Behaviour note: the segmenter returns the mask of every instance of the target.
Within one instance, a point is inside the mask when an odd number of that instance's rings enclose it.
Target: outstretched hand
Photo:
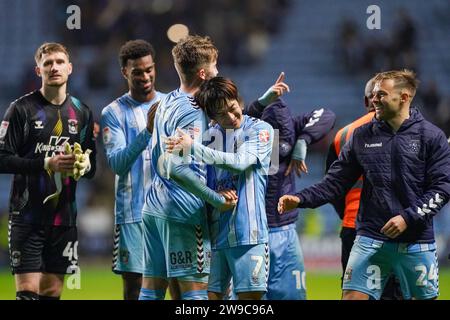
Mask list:
[[[278,210],[279,214],[283,214],[284,213],[292,210],[296,208],[297,208],[300,203],[300,198],[296,196],[290,195],[284,195],[279,199],[278,206]]]

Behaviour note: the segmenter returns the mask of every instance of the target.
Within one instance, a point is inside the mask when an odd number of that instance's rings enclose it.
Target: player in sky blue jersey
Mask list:
[[[113,258],[113,271],[122,275],[124,300],[138,300],[139,294],[142,282],[143,264],[142,229],[141,223],[145,192],[150,184],[150,151],[149,144],[153,127],[152,113],[148,111],[159,102],[165,95],[155,89],[155,51],[151,44],[143,40],[133,40],[125,43],[121,48],[119,54],[119,60],[122,74],[127,81],[129,91],[115,100],[103,109],[101,123],[104,143],[108,164],[116,175],[115,188],[115,232]]]
[[[232,277],[235,291],[240,299],[260,299],[266,290],[269,269],[268,228],[265,207],[265,197],[274,133],[273,128],[266,122],[242,114],[242,104],[236,87],[230,79],[215,77],[202,85],[195,98],[199,106],[205,109],[209,117],[217,123],[207,133],[206,140],[214,139],[207,148],[201,142],[192,140],[189,134],[179,131],[180,137],[174,137],[167,141],[168,149],[172,151],[182,147],[184,153],[192,148],[192,154],[196,159],[208,164],[208,186],[232,199],[237,199],[237,204],[234,209],[223,212],[213,208],[208,213],[211,232],[212,250],[211,270],[208,288],[209,299],[222,299]]]
[[[144,262],[145,266],[143,283],[139,299],[146,300],[158,300],[164,298],[169,279],[174,278],[178,279],[182,299],[207,299],[207,281],[209,272],[210,248],[209,232],[206,219],[205,202],[225,210],[234,207],[235,201],[227,199],[206,186],[206,166],[196,161],[186,161],[187,154],[183,158],[165,153],[165,138],[174,134],[177,128],[188,130],[195,140],[199,140],[207,127],[207,120],[203,110],[196,105],[192,97],[204,81],[215,76],[217,72],[216,64],[218,53],[209,37],[189,36],[178,42],[172,51],[177,72],[180,78],[180,88],[171,92],[162,99],[156,112],[152,142],[151,168],[153,176],[151,185],[146,197],[143,212],[144,246]]]

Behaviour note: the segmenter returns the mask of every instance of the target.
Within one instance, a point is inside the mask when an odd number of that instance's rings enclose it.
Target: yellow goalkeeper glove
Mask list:
[[[92,151],[88,149],[83,153],[81,146],[79,143],[75,143],[73,149],[73,153],[75,157],[75,160],[73,172],[73,176],[74,180],[79,181],[80,177],[87,173],[91,168],[90,160],[89,156]]]

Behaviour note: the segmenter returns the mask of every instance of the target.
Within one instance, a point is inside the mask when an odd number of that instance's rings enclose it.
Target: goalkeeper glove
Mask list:
[[[79,180],[81,176],[85,175],[91,168],[90,160],[89,156],[92,151],[88,149],[83,153],[81,146],[78,142],[74,144],[73,153],[75,157],[75,160],[73,172],[73,176],[74,180],[78,181]]]

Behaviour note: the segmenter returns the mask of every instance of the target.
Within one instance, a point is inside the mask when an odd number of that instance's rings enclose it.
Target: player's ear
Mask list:
[[[203,79],[201,80],[206,80],[206,72],[204,68],[201,68],[198,72],[197,74],[199,78]]]
[[[123,76],[126,80],[128,80],[127,69],[126,67],[122,67],[121,70],[121,72]]]
[[[401,103],[405,103],[408,102],[408,101],[410,97],[408,93],[406,92],[402,92],[400,96],[400,99]]]
[[[35,72],[38,77],[41,77],[41,71],[39,67],[37,66],[35,66]]]
[[[370,102],[368,97],[366,96],[364,96],[364,104],[366,109],[369,108],[369,104]]]
[[[73,66],[71,62],[69,62],[68,65],[68,75],[72,75],[71,74],[73,70]]]

